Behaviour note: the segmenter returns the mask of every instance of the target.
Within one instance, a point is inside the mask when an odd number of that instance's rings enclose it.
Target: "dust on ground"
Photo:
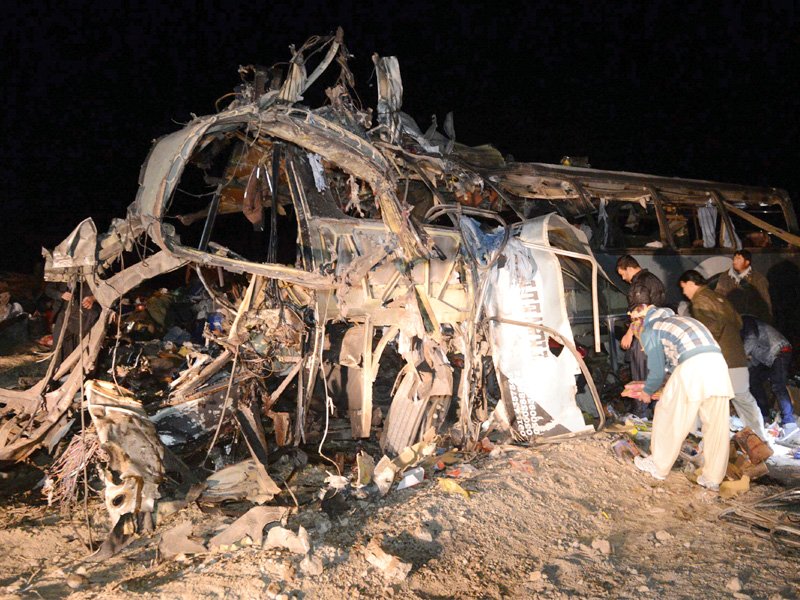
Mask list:
[[[657,481],[612,454],[613,435],[604,433],[588,438],[532,448],[506,446],[473,458],[474,476],[459,481],[470,497],[443,492],[435,478],[403,491],[393,490],[385,497],[349,495],[307,508],[289,519],[288,528],[307,527],[314,557],[322,562],[322,574],[312,575],[300,565],[302,557],[285,551],[251,546],[175,560],[158,559],[155,540],[158,533],[187,518],[195,524],[195,532],[211,532],[234,520],[223,512],[203,513],[195,505],[168,518],[154,534],[138,538],[128,549],[102,564],[83,564],[88,583],[74,593],[67,585],[67,576],[80,570],[79,561],[86,556],[86,527],[80,507],[69,517],[30,503],[36,492],[7,503],[2,513],[0,581],[11,597],[78,598],[345,598],[558,598],[575,597],[640,598],[657,597],[680,598],[800,598],[800,558],[780,554],[769,542],[741,532],[716,517],[734,502],[749,502],[782,491],[794,481],[759,480],[746,495],[727,501],[691,482],[677,469],[664,481]],[[389,580],[365,559],[365,546],[378,537],[384,550],[413,566],[405,580]],[[106,536],[104,507],[96,499],[89,505],[96,540]],[[783,471],[796,477],[797,468]]]
[[[46,371],[49,363],[50,349],[33,342],[22,347],[18,347],[15,353],[6,355],[0,355],[0,388],[7,389],[26,388],[25,381],[32,382],[38,380]],[[23,385],[19,386],[21,378]]]

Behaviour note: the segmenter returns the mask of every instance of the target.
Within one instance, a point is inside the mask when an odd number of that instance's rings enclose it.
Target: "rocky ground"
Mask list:
[[[615,455],[610,447],[619,434],[604,433],[588,438],[532,448],[497,446],[493,452],[457,457],[476,469],[463,469],[469,477],[457,479],[469,496],[443,491],[436,476],[414,487],[380,496],[347,492],[322,504],[317,502],[288,519],[287,528],[297,531],[302,524],[308,531],[312,549],[308,556],[241,543],[221,551],[166,560],[157,555],[157,535],[180,521],[191,520],[200,539],[235,519],[219,510],[204,514],[194,505],[165,519],[154,534],[139,538],[122,553],[100,564],[84,564],[86,529],[82,508],[65,517],[35,500],[35,492],[4,499],[0,537],[0,588],[9,597],[125,598],[130,597],[197,598],[460,598],[664,597],[673,598],[800,598],[800,558],[780,554],[770,543],[744,533],[717,519],[720,512],[735,502],[750,502],[800,484],[800,467],[784,466],[778,475],[756,482],[747,494],[729,501],[690,482],[684,473],[676,469],[666,481],[655,481]],[[366,555],[374,555],[375,544],[411,567],[406,577],[367,562]],[[95,499],[89,505],[96,540],[107,534],[103,506]],[[31,477],[30,471],[18,469],[7,475],[7,489],[16,488],[16,478]],[[305,482],[326,476],[323,467],[309,467]]]

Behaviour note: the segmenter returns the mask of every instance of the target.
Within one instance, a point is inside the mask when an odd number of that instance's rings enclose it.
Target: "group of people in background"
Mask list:
[[[768,440],[763,419],[770,416],[772,405],[764,388],[767,381],[779,407],[783,441],[800,434],[787,386],[788,375],[792,360],[792,346],[772,324],[772,307],[766,277],[752,269],[750,251],[740,250],[734,254],[732,267],[720,276],[715,290],[711,289],[702,274],[695,270],[685,271],[677,281],[689,303],[686,313],[677,314],[665,305],[665,289],[662,281],[627,254],[617,261],[617,273],[629,285],[628,300],[631,322],[621,341],[622,348],[628,351],[632,380],[645,382],[634,409],[637,416],[646,417],[651,409],[653,395],[663,387],[659,401],[654,404],[650,457],[635,459],[636,467],[664,480],[680,453],[684,440],[700,420],[703,435],[704,465],[698,484],[716,490],[725,475],[728,460],[730,400],[743,424],[764,440]]]

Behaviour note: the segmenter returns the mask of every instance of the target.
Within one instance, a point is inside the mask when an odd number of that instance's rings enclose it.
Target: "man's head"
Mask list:
[[[654,307],[653,305],[643,304],[638,304],[628,312],[629,315],[632,321],[638,321],[643,319],[646,315],[649,310]]]
[[[630,283],[632,279],[641,269],[641,268],[637,260],[633,257],[629,255],[623,255],[618,260],[616,265],[617,273],[626,283]]]
[[[685,297],[690,300],[701,287],[707,285],[707,281],[697,270],[688,270],[681,275],[679,279],[679,284]]]
[[[740,249],[735,252],[733,256],[733,267],[736,272],[740,273],[747,269],[750,266],[752,257],[751,252],[745,249]]]

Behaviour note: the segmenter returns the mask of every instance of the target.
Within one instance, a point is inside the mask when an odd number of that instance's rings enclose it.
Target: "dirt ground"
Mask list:
[[[234,519],[221,513],[203,514],[195,505],[167,518],[153,535],[143,536],[117,556],[101,564],[84,564],[86,528],[81,509],[67,518],[33,500],[35,492],[6,500],[2,510],[0,589],[9,597],[127,598],[132,597],[187,598],[458,598],[666,597],[671,598],[800,598],[800,558],[779,554],[772,545],[716,519],[720,511],[733,504],[692,483],[677,469],[664,481],[656,481],[614,456],[610,446],[619,434],[604,433],[588,438],[533,448],[502,446],[492,453],[466,457],[476,469],[470,478],[458,479],[470,497],[443,492],[435,478],[403,491],[392,490],[387,496],[347,493],[324,503],[317,503],[290,518],[287,526],[295,532],[301,524],[309,531],[313,556],[322,562],[322,574],[310,574],[301,567],[301,556],[278,550],[249,546],[171,560],[158,560],[156,535],[179,521],[191,520],[200,539]],[[413,565],[405,580],[386,580],[380,570],[365,561],[365,546],[377,537],[384,550]],[[749,502],[798,484],[798,466],[778,468],[782,481],[772,477],[735,501]],[[90,505],[97,540],[106,535],[104,508],[96,499]],[[88,581],[76,592],[67,586],[67,576],[84,571]],[[14,488],[14,478],[27,476],[25,468],[12,471],[6,483]],[[738,578],[740,590],[730,580]]]
[[[458,455],[457,463],[470,463],[458,480],[470,497],[444,491],[438,482],[443,472],[431,473],[421,484],[380,497],[372,488],[348,489],[329,499],[311,502],[288,519],[287,527],[296,532],[301,525],[310,533],[310,558],[280,550],[239,543],[234,548],[166,560],[157,553],[159,535],[179,522],[192,521],[196,538],[206,540],[249,508],[243,504],[203,511],[195,504],[160,520],[154,533],[138,537],[127,549],[103,563],[87,563],[87,526],[82,505],[66,516],[47,506],[37,486],[47,457],[39,455],[29,464],[0,471],[0,597],[23,598],[266,598],[527,598],[603,597],[608,598],[800,598],[800,556],[785,556],[769,543],[717,519],[720,512],[736,503],[747,503],[800,485],[800,461],[785,457],[770,458],[770,475],[755,482],[748,493],[729,501],[692,483],[677,464],[667,481],[657,481],[635,469],[629,459],[616,458],[611,445],[624,434],[603,433],[587,438],[534,447],[496,446],[494,451]],[[0,357],[0,385],[12,385],[21,377],[36,377],[44,367],[33,351],[25,356]],[[406,578],[390,579],[365,559],[369,542],[377,541],[385,551],[412,566]],[[107,514],[98,496],[87,504],[95,542],[108,536]],[[314,494],[325,486],[326,468],[320,463],[306,467],[299,487]],[[72,590],[77,575],[83,575],[80,589]]]

